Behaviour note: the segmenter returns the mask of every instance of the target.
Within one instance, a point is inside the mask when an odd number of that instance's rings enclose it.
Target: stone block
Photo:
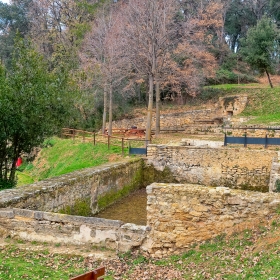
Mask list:
[[[22,209],[14,208],[13,211],[14,211],[14,215],[17,216],[28,218],[33,219],[34,217],[34,211],[32,210]]]
[[[14,214],[13,209],[9,209],[5,208],[4,209],[0,209],[0,218],[7,218],[11,219],[14,218]]]

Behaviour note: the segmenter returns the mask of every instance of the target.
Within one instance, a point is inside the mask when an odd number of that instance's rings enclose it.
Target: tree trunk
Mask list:
[[[113,90],[112,85],[110,82],[109,89],[109,120],[108,135],[111,136],[112,134],[112,126],[113,110]]]
[[[267,70],[267,68],[265,71],[267,75],[269,83],[271,88],[273,88],[273,85],[271,81],[270,76]]]
[[[152,73],[150,73],[149,76],[149,89],[148,108],[147,117],[146,134],[146,140],[150,140],[151,138],[151,130],[152,118],[153,100],[153,94],[154,78]]]
[[[106,125],[107,109],[108,98],[107,95],[107,90],[105,87],[104,92],[104,102],[103,115],[102,130],[102,134],[105,134]]]
[[[157,137],[160,133],[160,104],[161,106],[160,101],[160,86],[159,81],[156,81],[156,127],[155,134]]]

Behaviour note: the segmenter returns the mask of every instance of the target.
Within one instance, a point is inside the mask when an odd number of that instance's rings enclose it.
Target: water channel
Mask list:
[[[139,225],[146,225],[147,219],[147,213],[146,209],[147,203],[147,198],[146,189],[144,188],[131,193],[129,196],[118,201],[112,205],[108,207],[96,215],[94,216],[96,217],[115,220],[120,220],[126,223],[133,223]]]

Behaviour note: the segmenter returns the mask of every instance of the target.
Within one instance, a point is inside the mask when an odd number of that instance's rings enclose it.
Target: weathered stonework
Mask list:
[[[147,164],[151,164],[158,170],[163,170],[169,168],[179,183],[191,183],[212,186],[223,186],[240,189],[246,189],[258,191],[268,191],[271,167],[273,158],[277,157],[277,152],[270,150],[251,150],[244,148],[210,148],[206,146],[189,146],[188,144],[184,146],[148,145]]]
[[[239,96],[234,96],[220,97],[219,100],[219,104],[220,102],[222,109],[223,107],[223,115],[237,115],[241,113],[245,108],[247,104],[248,100],[248,97],[245,95],[237,95]]]
[[[187,250],[192,243],[198,243],[207,240],[223,233],[229,235],[247,229],[251,229],[260,224],[265,224],[273,218],[279,210],[280,204],[280,194],[265,193],[237,190],[222,187],[212,188],[198,185],[166,184],[155,183],[147,187],[148,198],[147,215],[148,220],[147,225],[151,230],[148,234],[146,241],[141,247],[143,251],[156,258],[180,253]]]
[[[226,97],[220,97],[219,101],[209,108],[205,109],[171,113],[165,114],[161,114],[160,120],[160,124],[161,128],[182,128],[189,132],[191,131],[194,133],[201,131],[214,130],[216,133],[218,130],[218,126],[213,125],[215,123],[214,119],[221,118],[228,116],[229,112],[230,112],[234,115],[241,113],[245,109],[247,102],[247,96],[228,96]],[[117,121],[113,121],[113,128],[131,128],[132,126],[136,126],[142,129],[146,127],[146,116],[141,116],[141,117],[130,119],[125,119]],[[214,121],[210,129],[209,126],[202,125],[204,121]],[[156,120],[155,113],[152,119],[152,128],[155,129]],[[198,124],[202,121],[201,125]]]
[[[273,159],[270,175],[269,187],[269,191],[272,192],[280,192],[280,189],[279,191],[276,187],[277,182],[279,185],[280,181],[280,152],[278,152],[278,156]]]
[[[199,119],[207,120],[214,117],[217,114],[215,109],[204,109],[202,110],[196,110],[176,113],[162,114],[160,119],[161,127],[171,127],[184,128],[191,124],[194,120]],[[141,117],[130,119],[125,119],[117,121],[112,122],[113,128],[129,128],[133,126],[137,126],[137,128],[146,128],[146,116]],[[154,115],[152,118],[152,128],[155,128],[156,118]]]
[[[89,198],[91,209],[93,214],[100,210],[98,202],[110,192],[114,194],[121,190],[125,187],[130,190],[136,189],[142,187],[142,159],[124,161],[120,163],[110,163],[100,166],[92,168],[88,168],[32,184],[14,189],[4,190],[0,192],[0,208],[11,207],[21,208],[44,211],[57,212],[62,209],[67,205],[74,205],[77,200],[82,199]],[[113,202],[108,200],[108,204]]]
[[[280,138],[280,130],[274,129],[266,130],[268,129],[259,127],[255,129],[251,128],[244,128],[243,126],[242,130],[238,125],[235,130],[235,127],[228,128],[224,131],[230,136],[241,137],[245,135],[246,133],[247,137],[254,137],[263,138],[267,136],[269,138]]]
[[[132,224],[125,224],[120,221],[88,217],[73,216],[47,212],[27,210],[25,209],[9,209],[0,209],[0,232],[1,236],[8,236],[17,239],[32,241],[67,244],[102,246],[124,252],[141,245],[143,240],[146,236],[147,230],[146,226],[139,226]]]

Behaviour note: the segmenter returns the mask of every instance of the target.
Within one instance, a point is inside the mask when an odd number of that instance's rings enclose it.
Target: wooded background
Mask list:
[[[112,120],[129,116],[131,107],[141,105],[147,107],[146,138],[150,139],[152,114],[155,106],[156,112],[156,135],[160,130],[160,107],[162,103],[185,104],[190,97],[196,97],[203,93],[203,86],[224,83],[246,83],[256,81],[255,76],[263,74],[267,75],[269,85],[273,87],[269,74],[279,74],[279,34],[280,0],[99,0],[12,0],[10,5],[0,2],[0,55],[1,59],[0,76],[0,132],[0,167],[3,178],[13,178],[16,159],[23,152],[28,152],[50,135],[56,134],[62,126],[91,130],[105,129],[106,121],[109,121],[108,134],[112,133]],[[40,124],[40,129],[33,123]]]

